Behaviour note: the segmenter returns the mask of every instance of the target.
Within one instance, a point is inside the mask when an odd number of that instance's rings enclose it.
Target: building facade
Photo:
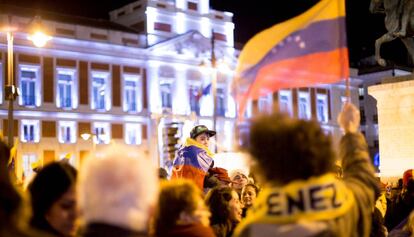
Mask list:
[[[318,120],[327,133],[332,135],[336,144],[341,133],[335,120],[345,99],[345,83],[279,91],[249,103],[246,113],[246,122],[239,123],[236,119],[236,102],[231,95],[231,84],[238,54],[234,44],[232,13],[218,11],[210,9],[208,0],[140,0],[110,12],[110,21],[88,19],[45,12],[40,12],[44,25],[53,39],[43,48],[35,48],[28,39],[27,27],[35,15],[33,10],[2,6],[0,20],[18,28],[14,33],[14,66],[15,84],[21,91],[14,104],[14,125],[13,132],[18,150],[15,162],[18,179],[31,176],[31,164],[36,163],[44,164],[59,159],[67,159],[77,167],[92,151],[97,156],[112,143],[124,144],[148,155],[161,167],[171,165],[171,158],[165,155],[164,129],[168,126],[178,127],[179,144],[187,137],[191,128],[196,124],[203,124],[218,131],[213,144],[218,152],[234,151],[246,136],[249,118],[258,113],[268,113],[280,109],[298,118]],[[0,83],[3,88],[7,81],[7,42],[5,34],[0,33]],[[4,99],[4,91],[0,91],[0,113],[2,134],[8,134],[8,103]],[[351,91],[352,101],[358,101],[358,80],[351,77]],[[216,100],[212,97],[211,85],[213,77],[217,79]],[[218,66],[212,67],[212,51]],[[236,141],[236,133],[240,139]]]

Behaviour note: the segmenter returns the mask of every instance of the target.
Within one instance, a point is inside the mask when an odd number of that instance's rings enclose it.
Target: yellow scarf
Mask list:
[[[247,212],[247,218],[240,223],[235,232],[235,236],[238,236],[244,228],[253,223],[273,223],[278,224],[293,223],[299,220],[316,221],[320,221],[337,218],[347,213],[354,204],[354,197],[352,192],[346,187],[344,183],[331,174],[327,174],[319,177],[313,177],[307,180],[294,181],[282,187],[265,187],[260,193],[252,208]]]
[[[185,143],[184,145],[185,147],[194,146],[202,149],[205,150],[208,156],[213,157],[214,155],[215,154],[211,152],[208,147],[202,144],[191,138],[187,138]]]

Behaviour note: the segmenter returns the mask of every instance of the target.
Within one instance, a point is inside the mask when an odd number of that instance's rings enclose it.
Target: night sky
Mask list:
[[[235,24],[235,41],[242,44],[258,32],[275,24],[295,16],[309,8],[319,0],[289,0],[285,1],[267,0],[258,0],[254,1],[240,0],[210,0],[210,5],[214,9],[233,12],[234,16],[233,20]],[[384,16],[371,14],[368,9],[369,9],[370,0],[346,0],[347,8],[347,25],[348,45],[350,56],[351,66],[356,67],[363,66],[361,60],[374,54],[374,41],[386,32],[383,22]],[[108,12],[113,9],[118,8],[135,0],[43,0],[0,0],[0,3],[16,5],[24,7],[46,10],[61,13],[95,18],[108,19]],[[405,65],[408,57],[402,43],[398,39],[391,43],[384,44],[382,53],[383,57],[393,62],[398,65]]]

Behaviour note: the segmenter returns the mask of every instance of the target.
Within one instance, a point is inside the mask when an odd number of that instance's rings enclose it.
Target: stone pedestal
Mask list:
[[[395,182],[398,178],[402,178],[403,172],[408,169],[414,168],[414,80],[404,81],[400,81],[397,77],[397,82],[372,86],[368,88],[368,93],[374,97],[377,101],[378,121],[378,127],[380,162],[380,171],[381,179],[385,181],[391,181]]]

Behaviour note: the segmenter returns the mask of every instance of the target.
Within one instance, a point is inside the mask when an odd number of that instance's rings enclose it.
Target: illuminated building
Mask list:
[[[1,20],[11,15],[12,25],[25,25],[35,14],[39,14],[53,39],[42,49],[34,48],[27,39],[27,32],[16,31],[14,44],[16,84],[21,92],[14,105],[15,131],[18,151],[16,162],[18,178],[31,175],[30,164],[39,161],[44,164],[53,160],[67,158],[77,167],[92,150],[97,155],[112,142],[130,145],[147,154],[162,167],[170,162],[165,158],[162,145],[162,128],[171,123],[179,127],[178,134],[181,138],[187,137],[191,128],[196,124],[204,124],[211,128],[216,117],[217,139],[216,143],[218,152],[235,151],[235,129],[240,126],[240,136],[244,134],[243,125],[236,125],[236,104],[230,92],[232,79],[238,52],[234,47],[232,13],[211,10],[208,0],[179,0],[175,1],[149,0],[140,0],[109,12],[110,21],[90,19],[6,6],[2,6]],[[320,121],[324,129],[336,138],[341,135],[335,120],[345,95],[343,84],[325,85],[315,88],[305,88],[279,91],[250,104],[246,114],[247,119],[257,112],[270,112],[275,103],[293,116]],[[211,65],[212,35],[215,43],[214,51],[217,58],[217,89],[216,112],[214,117],[212,93],[205,90],[211,83],[213,71]],[[4,87],[6,71],[6,43],[5,34],[0,34],[0,85]],[[0,90],[0,115],[3,134],[7,134],[7,103],[3,100],[4,92]],[[357,99],[357,88],[352,82],[352,96]],[[88,135],[81,139],[81,134]]]

